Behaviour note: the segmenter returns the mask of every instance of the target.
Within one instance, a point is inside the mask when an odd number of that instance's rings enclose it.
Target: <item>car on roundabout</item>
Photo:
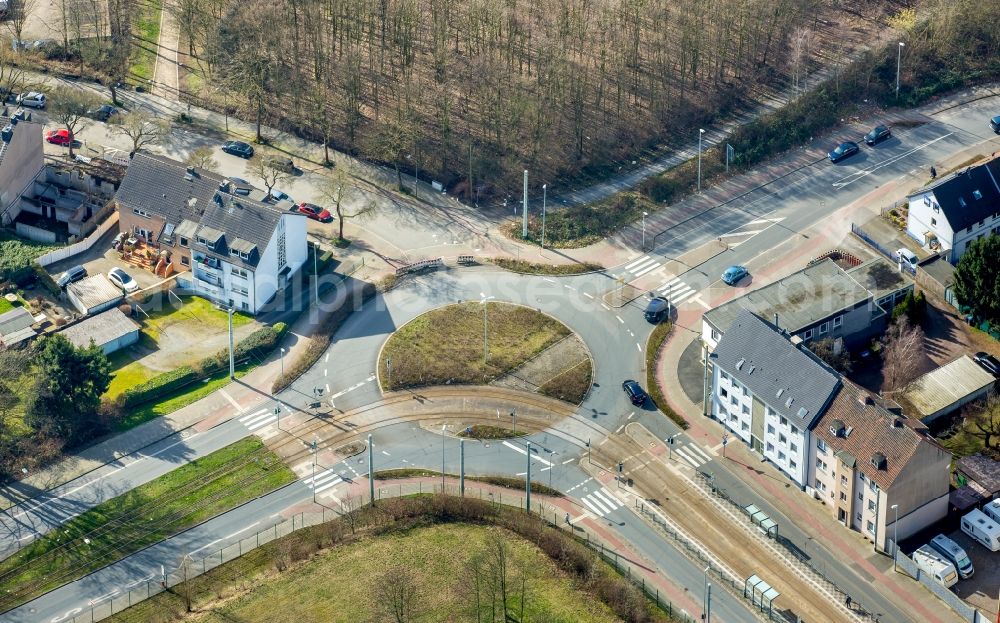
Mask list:
[[[738,265],[734,265],[726,269],[721,276],[722,281],[728,285],[733,286],[750,274],[744,266]]]

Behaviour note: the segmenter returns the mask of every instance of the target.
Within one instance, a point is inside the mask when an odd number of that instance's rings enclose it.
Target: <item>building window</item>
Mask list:
[[[833,328],[836,329],[842,326],[843,322],[843,316],[838,316],[833,319]]]
[[[745,432],[749,431],[749,427],[750,428],[748,423],[744,422],[743,424],[742,422],[742,430]]]
[[[738,416],[735,414],[731,414],[730,417],[730,421],[733,422],[737,422],[738,420]]]
[[[198,243],[204,246],[208,246],[208,244],[207,240],[199,236],[197,240]]]
[[[783,434],[779,434],[779,443],[784,444],[788,443],[787,442],[787,439],[785,435]]]
[[[930,223],[932,227],[936,227],[937,224],[936,219],[937,218],[931,218],[931,222]]]
[[[817,444],[817,449],[822,453],[826,453],[827,449],[827,447],[826,442],[822,439],[818,439]]]
[[[248,274],[246,270],[234,267],[231,267],[230,271],[232,275],[246,279]]]
[[[250,260],[249,259],[249,253],[244,252],[240,252],[240,258],[246,261]]]
[[[730,377],[729,376],[725,371],[720,370],[720,377],[722,380],[726,380],[728,381]]]
[[[840,493],[840,500],[845,501],[847,500],[846,493],[842,491]]]
[[[238,286],[234,286],[231,288],[234,293],[246,296],[248,295],[248,291],[246,288]]]
[[[843,486],[847,486],[848,482],[846,476],[841,475],[841,485]]]
[[[790,450],[793,452],[797,452],[797,446],[795,443],[791,443],[790,446]]]
[[[787,419],[783,416],[780,417],[780,422],[782,426],[786,426],[789,424],[788,423]]]
[[[185,247],[185,248],[189,247],[189,242],[188,238],[184,237],[180,237],[179,242],[181,247]]]
[[[244,301],[245,302],[241,302],[241,306],[244,311],[245,311],[249,310],[249,306],[248,303]]]
[[[287,263],[286,254],[286,236],[283,230],[279,233],[277,249],[278,253],[277,262],[279,270],[280,269],[285,267]]]
[[[750,409],[748,405],[744,404],[742,407],[742,413],[745,414],[750,414]]]
[[[797,428],[793,425],[791,425],[790,428],[790,434],[793,436],[798,436],[799,432]]]
[[[779,451],[778,456],[779,461],[785,461],[786,457],[784,453],[784,452]]]
[[[142,217],[149,218],[150,214],[146,211],[140,208],[134,207],[132,211],[135,214]]]
[[[769,424],[767,426],[767,433],[773,435],[775,432],[773,425]]]
[[[718,331],[712,328],[711,333],[711,337],[713,341],[718,341],[720,337],[720,335]]]
[[[867,523],[867,530],[870,534],[874,535],[875,533],[875,523],[869,520]],[[860,515],[859,518],[860,520]]]
[[[789,460],[789,468],[795,470],[793,469],[797,469],[797,465],[796,461],[792,460]]]
[[[827,464],[821,459],[817,458],[816,461],[816,467],[821,471],[825,472],[827,468]]]
[[[731,404],[735,407],[738,403],[737,397],[735,395],[731,397]]]
[[[189,266],[190,265],[190,261],[188,256],[181,256],[181,264],[185,266]]]
[[[820,325],[819,330],[819,334],[822,335],[827,333],[829,329],[829,322],[825,322]]]
[[[727,398],[728,396],[728,391],[724,388],[720,387],[719,390],[719,396],[722,398]]]
[[[813,336],[813,332],[812,329],[811,329],[804,331],[803,336],[802,335],[803,340],[809,340]]]
[[[774,447],[772,443],[768,442],[766,445],[766,449],[769,453],[774,451]]]
[[[859,491],[858,494],[859,501],[863,501],[863,491]]]
[[[869,500],[868,503],[868,509],[870,512],[874,512],[876,508],[876,504],[874,500]]]

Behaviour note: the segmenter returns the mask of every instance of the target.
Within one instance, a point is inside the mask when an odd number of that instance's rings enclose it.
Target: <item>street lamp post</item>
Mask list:
[[[645,251],[646,230],[645,221],[646,216],[648,216],[648,213],[644,211],[642,214],[642,250]]]
[[[894,572],[897,571],[897,562],[898,542],[897,538],[898,534],[897,526],[898,524],[898,504],[893,504],[890,508],[894,511],[893,538],[893,566]]]
[[[547,184],[543,184],[542,188],[543,190],[542,222],[541,235],[541,245],[543,249],[545,246],[545,232],[546,214],[547,192]]]
[[[709,576],[710,566],[706,566],[704,570],[704,578],[703,609],[703,619],[708,623],[710,623],[711,611],[711,585],[708,580]]]
[[[484,376],[486,373],[486,367],[488,364],[488,338],[487,301],[495,299],[495,297],[486,295],[482,292],[480,293],[481,299],[480,303],[483,307],[484,313]]]
[[[283,365],[284,355],[286,351],[286,350],[283,346],[280,350],[281,375],[282,381],[284,378],[284,369]]]
[[[896,85],[895,94],[898,99],[900,87],[900,78],[901,56],[901,51],[905,46],[904,42],[899,42],[897,52],[897,66]]]
[[[318,442],[318,438],[315,437],[311,444],[312,458],[312,471],[311,486],[313,494],[313,503],[316,503],[316,466]]]
[[[697,189],[700,194],[701,189],[701,185],[702,171],[701,167],[702,145],[702,138],[705,132],[705,129],[699,129],[698,159],[698,172]]]
[[[446,425],[442,425],[441,431],[442,439],[442,461],[441,468],[442,488],[441,493],[444,494],[445,484],[445,435]]]

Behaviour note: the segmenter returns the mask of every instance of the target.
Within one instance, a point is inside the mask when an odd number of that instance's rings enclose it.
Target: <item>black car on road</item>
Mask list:
[[[990,118],[989,126],[995,133],[1000,134],[1000,115]]]
[[[627,380],[623,382],[622,387],[626,394],[629,398],[631,403],[636,406],[641,406],[646,402],[647,396],[646,392],[643,390],[635,380]]]
[[[223,145],[222,150],[226,153],[248,159],[254,155],[254,150],[252,146],[242,141],[229,141]]]
[[[88,111],[88,116],[99,121],[106,122],[114,115],[118,114],[118,109],[111,105],[103,105],[95,109]]]
[[[974,357],[975,362],[981,366],[982,368],[996,377],[1000,377],[1000,361],[994,356],[985,352],[978,352]]]
[[[649,323],[657,324],[663,320],[669,309],[669,304],[666,298],[658,296],[650,300],[644,313],[645,318]]]
[[[872,146],[890,137],[891,137],[891,131],[887,126],[879,125],[873,129],[864,137],[864,141],[867,145]]]
[[[829,152],[828,157],[832,163],[836,163],[859,152],[860,148],[858,144],[852,141],[846,141],[837,146],[833,151]]]

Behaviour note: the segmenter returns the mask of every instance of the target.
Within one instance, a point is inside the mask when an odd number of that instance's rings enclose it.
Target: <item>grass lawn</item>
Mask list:
[[[277,577],[254,583],[250,591],[225,603],[202,605],[199,621],[215,623],[230,622],[347,622],[385,620],[372,589],[378,586],[377,578],[393,567],[405,569],[416,590],[414,621],[448,621],[475,620],[475,615],[467,611],[471,602],[462,571],[474,556],[486,550],[491,528],[466,524],[444,524],[370,537],[326,551],[307,562]],[[513,533],[503,531],[504,541],[508,547],[513,568],[523,570],[527,593],[523,620],[574,623],[609,623],[619,620],[609,607],[586,592],[577,589],[574,581],[533,544]]]
[[[134,345],[115,352],[108,356],[112,367],[112,379],[108,389],[103,396],[111,401],[127,389],[145,382],[161,372],[150,368],[141,363],[142,358],[147,354],[143,351],[155,350],[156,346],[155,342],[144,332],[140,332],[138,345]]]
[[[474,439],[508,439],[513,437],[522,436],[528,433],[522,431],[515,434],[513,429],[486,425],[473,425],[467,429],[459,432],[457,436]]]
[[[528,307],[504,303],[488,303],[485,307],[479,303],[462,303],[431,311],[418,317],[395,332],[387,342],[379,362],[381,384],[388,390],[389,373],[385,359],[391,358],[392,389],[452,383],[463,384],[479,384],[487,382],[517,367],[571,332],[566,326],[554,319]],[[483,362],[484,310],[487,315],[489,364]]]
[[[0,582],[6,589],[0,596],[0,610],[11,608],[49,590],[71,581],[249,500],[295,480],[295,474],[256,437],[249,437],[192,462],[93,508],[39,539],[0,563]]]
[[[134,408],[115,424],[115,431],[124,431],[155,418],[165,415],[196,402],[230,383],[228,369],[210,376],[207,381],[203,380],[183,388],[159,401],[147,403]],[[257,364],[252,363],[236,369],[236,377],[241,378],[255,368]]]
[[[0,297],[0,314],[6,313],[14,308],[14,305],[1,295]]]
[[[149,317],[143,320],[143,332],[150,336],[153,340],[158,341],[161,335],[166,328],[176,324],[192,323],[200,330],[209,330],[228,331],[228,316],[226,312],[216,308],[213,303],[204,298],[193,296],[180,297],[184,304],[179,308],[175,308],[173,303],[165,305],[162,309],[151,313]],[[237,312],[233,318],[234,329],[254,321],[253,317]]]
[[[152,79],[155,65],[157,44],[159,36],[162,5],[162,0],[148,0],[137,5],[138,9],[134,18],[135,35],[138,39],[133,47],[131,70],[132,77],[137,80],[148,81]]]
[[[519,273],[546,275],[574,275],[603,270],[603,266],[599,264],[590,262],[568,264],[562,265],[542,264],[507,258],[496,258],[491,261],[502,268]]]

